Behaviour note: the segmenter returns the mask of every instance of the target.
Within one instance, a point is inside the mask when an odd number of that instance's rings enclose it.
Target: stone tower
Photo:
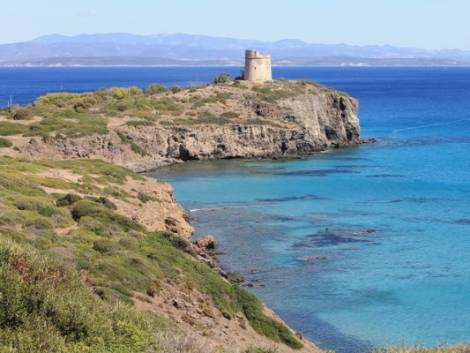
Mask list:
[[[272,80],[272,76],[271,55],[262,55],[259,51],[255,50],[246,50],[245,55],[245,63],[244,80],[256,82],[263,82]]]

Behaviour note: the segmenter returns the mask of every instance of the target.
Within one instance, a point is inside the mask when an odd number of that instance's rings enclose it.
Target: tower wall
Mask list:
[[[258,51],[252,50],[246,50],[245,55],[245,68],[244,79],[248,81],[261,82],[268,81],[272,80],[272,74],[271,55],[261,55]]]

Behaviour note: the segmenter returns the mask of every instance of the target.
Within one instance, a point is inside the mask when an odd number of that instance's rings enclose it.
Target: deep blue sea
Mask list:
[[[339,353],[362,352],[370,347],[403,344],[435,345],[470,342],[470,68],[276,68],[275,77],[312,79],[347,92],[359,99],[363,137],[377,137],[379,143],[319,154],[305,160],[192,162],[159,170],[152,175],[173,183],[177,198],[189,210],[198,235],[213,233],[220,242],[221,261],[228,270],[242,274],[255,292],[290,324],[323,348],[335,350]],[[116,85],[145,85],[158,81],[169,86],[206,83],[222,69],[216,68],[154,68],[32,69],[0,69],[0,103],[12,95],[15,103],[27,103],[46,91],[81,91]],[[238,75],[238,68],[224,70]]]

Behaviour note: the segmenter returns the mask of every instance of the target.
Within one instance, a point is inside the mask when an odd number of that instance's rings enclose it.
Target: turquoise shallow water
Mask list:
[[[363,136],[379,138],[380,143],[316,155],[307,160],[194,162],[160,170],[153,175],[171,182],[175,187],[177,199],[189,209],[198,234],[214,233],[220,242],[221,260],[227,269],[241,273],[254,286],[253,290],[288,322],[324,348],[333,349],[340,353],[363,352],[369,347],[403,343],[431,345],[470,341],[470,89],[470,69],[458,68],[416,69],[389,68],[275,68],[275,77],[313,79],[352,94],[360,99]],[[211,80],[221,68],[0,68],[0,106],[5,105],[11,95],[16,103],[27,103],[48,91],[86,91],[112,85],[138,85],[144,87],[153,82],[175,85],[200,84]],[[239,68],[228,68],[232,75],[239,74]]]
[[[363,134],[380,138],[377,144],[320,154],[305,160],[277,161],[239,161],[195,162],[159,170],[153,175],[171,182],[175,186],[177,199],[189,209],[198,234],[212,233],[220,240],[221,260],[228,270],[238,272],[254,285],[253,290],[294,327],[323,347],[341,352],[361,352],[372,346],[411,344],[433,345],[470,341],[470,160],[469,153],[470,131],[470,69],[297,69],[283,74],[287,77],[313,78],[349,92],[360,99]]]

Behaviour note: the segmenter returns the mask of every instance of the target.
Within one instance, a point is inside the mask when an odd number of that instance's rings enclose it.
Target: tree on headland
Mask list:
[[[230,74],[223,72],[225,73],[221,73],[214,78],[213,83],[216,84],[222,84],[226,83],[230,81]]]

